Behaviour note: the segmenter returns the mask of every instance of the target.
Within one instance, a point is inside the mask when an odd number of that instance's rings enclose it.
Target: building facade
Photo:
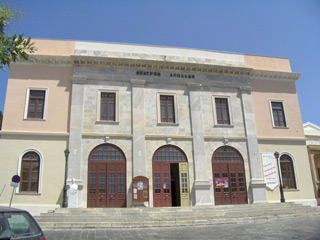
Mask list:
[[[317,202],[318,206],[320,206],[320,127],[310,122],[308,122],[303,124],[305,135],[307,139],[307,145],[309,156],[311,170],[312,176],[315,195]]]
[[[6,186],[0,204],[9,202],[11,176],[17,173],[22,176],[22,181],[16,190],[13,202],[16,206],[42,211],[58,207],[62,204],[66,161],[64,153],[65,148],[70,151],[67,162],[68,206],[77,208],[96,207],[129,207],[137,200],[140,193],[145,197],[141,204],[151,207],[170,206],[189,206],[231,204],[244,204],[279,201],[278,172],[274,152],[278,151],[286,200],[311,205],[316,204],[295,84],[300,74],[291,72],[289,59],[242,54],[178,48],[95,42],[36,39],[37,52],[30,57],[29,61],[12,64],[9,77],[0,146],[3,155],[0,179]],[[143,182],[133,184],[133,179],[140,176],[147,177],[148,189],[143,188]],[[267,160],[272,164],[271,168],[265,167]]]

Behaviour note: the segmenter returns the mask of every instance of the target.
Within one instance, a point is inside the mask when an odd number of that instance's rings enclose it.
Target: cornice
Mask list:
[[[249,78],[251,79],[264,80],[284,81],[295,81],[299,79],[302,74],[301,73],[289,72],[272,71],[262,70],[257,70],[253,69],[251,73]]]
[[[191,63],[169,61],[134,59],[105,57],[83,56],[74,55],[70,56],[37,55],[30,55],[28,61],[23,60],[19,60],[13,64],[34,65],[42,65],[65,66],[96,66],[100,67],[123,68],[145,69],[162,71],[179,71],[202,74],[225,75],[244,77],[249,77],[249,79],[284,81],[296,81],[301,75],[301,73],[260,70],[237,66],[218,65]]]

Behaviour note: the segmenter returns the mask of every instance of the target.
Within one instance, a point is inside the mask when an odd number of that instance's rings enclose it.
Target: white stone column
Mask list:
[[[132,89],[132,122],[133,148],[133,177],[138,176],[146,176],[146,169],[145,154],[146,148],[144,123],[145,125],[144,116],[144,88],[145,80],[131,79]]]
[[[70,117],[70,125],[69,148],[70,152],[68,162],[68,174],[67,181],[69,186],[71,183],[71,179],[74,178],[78,185],[77,196],[73,196],[73,199],[77,197],[78,201],[75,201],[69,198],[68,199],[68,206],[78,207],[81,202],[80,195],[80,191],[82,190],[83,186],[81,173],[82,153],[82,136],[83,118],[84,84],[87,79],[72,77],[72,91]],[[78,206],[75,206],[75,202],[76,202]]]
[[[252,102],[251,89],[250,87],[243,87],[245,88],[240,88],[242,105],[243,116],[244,120],[245,132],[247,139],[248,159],[250,170],[250,174],[251,178],[250,183],[249,190],[251,193],[251,198],[252,203],[257,203],[266,202],[266,183],[265,183],[260,159],[256,128],[255,119]]]
[[[191,123],[192,132],[193,140],[193,149],[194,171],[194,175],[195,179],[194,184],[195,204],[196,206],[203,205],[207,205],[211,204],[210,199],[210,190],[211,184],[207,175],[207,171],[205,153],[204,134],[203,130],[203,126],[201,102],[201,84],[189,84],[189,99],[190,103]]]

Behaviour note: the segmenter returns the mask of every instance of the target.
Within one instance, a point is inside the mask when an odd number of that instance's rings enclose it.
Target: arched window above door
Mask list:
[[[227,146],[225,146],[218,148],[214,153],[212,159],[212,161],[219,162],[241,162],[243,161],[242,157],[239,152],[235,149],[231,147]]]
[[[154,161],[164,161],[181,162],[187,162],[187,159],[185,153],[179,148],[175,146],[171,145],[167,145],[161,147],[157,150],[156,151],[153,158]]]
[[[94,150],[93,149],[90,155],[90,160],[97,161],[125,161],[125,157],[123,152],[119,148],[114,145],[110,144],[105,144],[97,146]]]
[[[283,154],[280,158],[280,164],[282,180],[283,188],[292,189],[296,189],[296,184],[295,175],[294,171],[293,162],[292,158],[288,155],[287,154]]]

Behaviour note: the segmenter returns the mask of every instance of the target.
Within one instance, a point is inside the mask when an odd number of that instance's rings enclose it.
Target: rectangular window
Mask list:
[[[116,94],[114,93],[101,92],[101,105],[100,116],[100,120],[116,121],[115,120],[115,112],[116,103],[115,105],[116,99]]]
[[[161,118],[161,122],[170,123],[175,123],[175,115],[174,100],[174,96],[160,95],[160,100]]]
[[[287,127],[286,119],[285,117],[285,113],[284,109],[283,102],[280,102],[272,101],[271,104],[272,111],[273,123],[275,127]]]
[[[223,124],[230,125],[230,119],[228,103],[228,99],[226,98],[215,98],[216,115],[217,123],[218,124]]]
[[[44,113],[45,95],[45,91],[43,90],[30,90],[29,94],[29,98],[28,111],[27,118],[42,119],[44,118]]]

